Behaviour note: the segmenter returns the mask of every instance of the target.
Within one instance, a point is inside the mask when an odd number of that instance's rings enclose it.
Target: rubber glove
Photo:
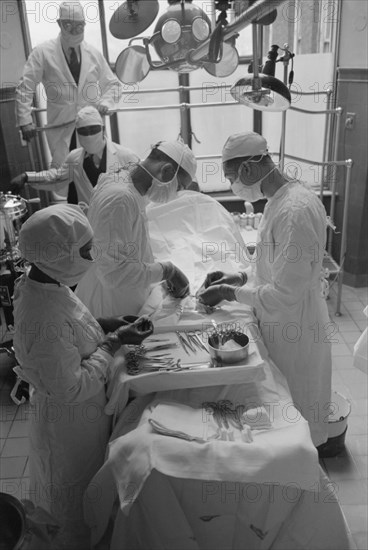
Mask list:
[[[36,135],[36,127],[34,123],[31,123],[20,127],[21,128],[22,136],[24,140],[29,141]]]
[[[163,269],[163,279],[166,280],[170,293],[176,298],[184,299],[189,293],[189,281],[185,274],[171,262],[169,261],[167,262],[160,262]]]
[[[141,317],[136,321],[128,325],[122,326],[114,333],[118,338],[121,344],[140,345],[143,341],[145,339],[153,333],[153,325],[151,321],[146,317]]]
[[[110,332],[115,332],[119,327],[131,324],[139,318],[136,316],[125,316],[123,317],[116,317],[102,318],[98,318],[97,321],[105,333],[106,334]]]
[[[13,178],[10,183],[10,191],[13,193],[17,194],[24,186],[27,181],[27,177],[26,173],[23,173]]]
[[[235,295],[235,286],[224,284],[219,285],[214,285],[207,288],[202,291],[198,291],[197,296],[199,302],[209,306],[215,306],[224,300],[231,301],[236,300]]]
[[[96,107],[101,115],[108,115],[109,113],[109,106],[106,104],[102,102]]]
[[[207,274],[204,282],[202,286],[205,288],[215,285],[219,285],[224,284],[236,286],[243,286],[247,281],[247,276],[245,272],[230,273],[226,273],[221,271],[217,271]]]

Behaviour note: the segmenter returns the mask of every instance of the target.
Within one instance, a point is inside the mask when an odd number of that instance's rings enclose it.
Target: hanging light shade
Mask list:
[[[285,111],[291,106],[291,95],[289,90],[285,84],[274,76],[275,72],[278,46],[272,44],[271,49],[268,53],[267,61],[264,66],[263,73],[259,73],[258,60],[258,26],[253,21],[252,26],[253,52],[253,73],[237,81],[230,91],[231,95],[236,101],[256,110],[267,111]]]
[[[283,111],[288,109],[291,104],[291,95],[289,90],[283,82],[273,76],[261,74],[256,77],[251,74],[248,77],[242,78],[236,82],[229,92],[236,101],[256,110],[269,111]]]

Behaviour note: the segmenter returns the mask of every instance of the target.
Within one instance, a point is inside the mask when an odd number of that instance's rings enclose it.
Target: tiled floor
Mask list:
[[[367,442],[368,438],[367,407],[367,371],[364,372],[354,367],[352,353],[354,344],[366,326],[368,322],[362,311],[368,303],[367,288],[355,289],[344,285],[342,295],[341,317],[335,317],[336,295],[335,288],[331,290],[328,302],[331,319],[338,325],[338,331],[333,337],[338,341],[333,344],[333,389],[341,393],[351,401],[352,409],[349,417],[345,451],[337,457],[327,458],[321,462],[330,478],[335,484],[335,488],[357,549],[368,550],[367,528],[368,458]],[[9,379],[0,379],[0,491],[10,493],[19,498],[27,498],[29,482],[27,463],[28,459],[27,415],[27,405],[16,407],[9,398],[10,383]]]

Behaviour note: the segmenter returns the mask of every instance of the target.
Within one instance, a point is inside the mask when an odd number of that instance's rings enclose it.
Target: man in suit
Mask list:
[[[38,172],[27,172],[19,175],[11,181],[11,190],[18,193],[27,181],[33,188],[58,192],[73,180],[76,188],[76,200],[72,201],[69,196],[68,202],[83,203],[88,207],[93,189],[97,183],[99,176],[106,173],[117,173],[126,165],[139,162],[138,156],[129,149],[113,142],[104,135],[103,122],[101,116],[95,107],[87,106],[78,111],[75,124],[80,147],[70,152],[61,167]]]
[[[75,121],[78,110],[87,105],[94,105],[101,114],[107,114],[108,110],[115,107],[121,96],[122,86],[111,70],[102,53],[84,41],[85,19],[82,6],[78,1],[67,1],[60,4],[58,24],[60,32],[57,38],[46,41],[34,48],[27,60],[16,93],[16,103],[17,121],[25,140],[30,140],[35,134],[35,126],[31,116],[33,97],[40,82],[44,85],[47,98],[47,125],[63,125],[59,128],[47,130],[46,134],[52,158],[52,167],[59,167],[64,161],[69,151],[76,147],[75,136]]]

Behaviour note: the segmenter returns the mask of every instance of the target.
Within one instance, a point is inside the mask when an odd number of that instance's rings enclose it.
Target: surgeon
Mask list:
[[[124,344],[140,344],[152,331],[152,323],[142,318],[133,324],[123,326],[124,321],[114,318],[96,320],[70,289],[93,264],[90,252],[94,232],[83,212],[76,205],[58,204],[36,212],[23,224],[19,237],[19,246],[22,256],[31,263],[31,270],[17,281],[14,296],[15,331],[13,341],[18,364],[17,373],[31,386],[30,432],[30,497],[36,506],[44,508],[60,523],[61,529],[55,542],[55,548],[88,549],[89,532],[83,520],[82,502],[84,490],[103,462],[110,431],[109,417],[103,412],[106,402],[105,389],[115,352]]]
[[[76,118],[76,128],[80,147],[70,152],[62,166],[58,169],[54,168],[39,172],[26,172],[15,177],[11,183],[11,192],[19,192],[27,181],[33,188],[58,192],[63,190],[66,184],[74,181],[76,193],[75,197],[68,196],[68,202],[82,203],[88,207],[93,189],[97,183],[100,174],[118,172],[121,168],[130,163],[139,161],[138,156],[129,149],[113,142],[105,136],[103,122],[101,116],[96,108],[92,106],[86,106],[79,111]]]
[[[16,104],[17,124],[20,128],[24,139],[29,140],[33,138],[36,132],[35,125],[32,118],[32,106],[37,87],[41,82],[44,86],[47,102],[47,125],[60,127],[47,130],[46,135],[52,158],[52,167],[60,167],[70,150],[75,149],[75,120],[77,113],[83,106],[94,105],[103,116],[116,107],[122,95],[122,85],[112,71],[102,53],[93,46],[84,41],[84,32],[86,24],[82,4],[74,0],[60,2],[58,23],[60,32],[56,38],[43,42],[34,48],[28,58],[21,78],[16,90]]]
[[[230,136],[224,145],[222,159],[225,177],[230,181],[233,193],[245,201],[255,202],[261,199],[268,199],[259,228],[254,266],[254,284],[249,284],[245,273],[226,274],[220,271],[208,275],[198,296],[205,305],[215,306],[223,300],[234,301],[253,307],[258,320],[261,333],[271,358],[286,377],[295,403],[309,423],[313,441],[317,447],[327,440],[328,413],[331,396],[331,350],[330,335],[333,331],[325,301],[322,297],[320,280],[326,237],[326,212],[317,195],[297,180],[291,180],[281,173],[268,154],[266,139],[257,133],[247,132]]]
[[[179,141],[161,141],[153,147],[148,157],[129,170],[123,170],[117,175],[107,174],[101,177],[93,193],[88,213],[88,217],[95,234],[95,249],[96,261],[93,267],[78,284],[76,294],[95,316],[138,314],[148,297],[153,285],[165,280],[172,295],[176,298],[184,298],[189,292],[189,281],[182,271],[169,261],[165,262],[156,262],[153,257],[147,225],[146,208],[147,202],[166,203],[175,198],[178,190],[186,188],[195,177],[196,167],[196,159],[188,146]]]

